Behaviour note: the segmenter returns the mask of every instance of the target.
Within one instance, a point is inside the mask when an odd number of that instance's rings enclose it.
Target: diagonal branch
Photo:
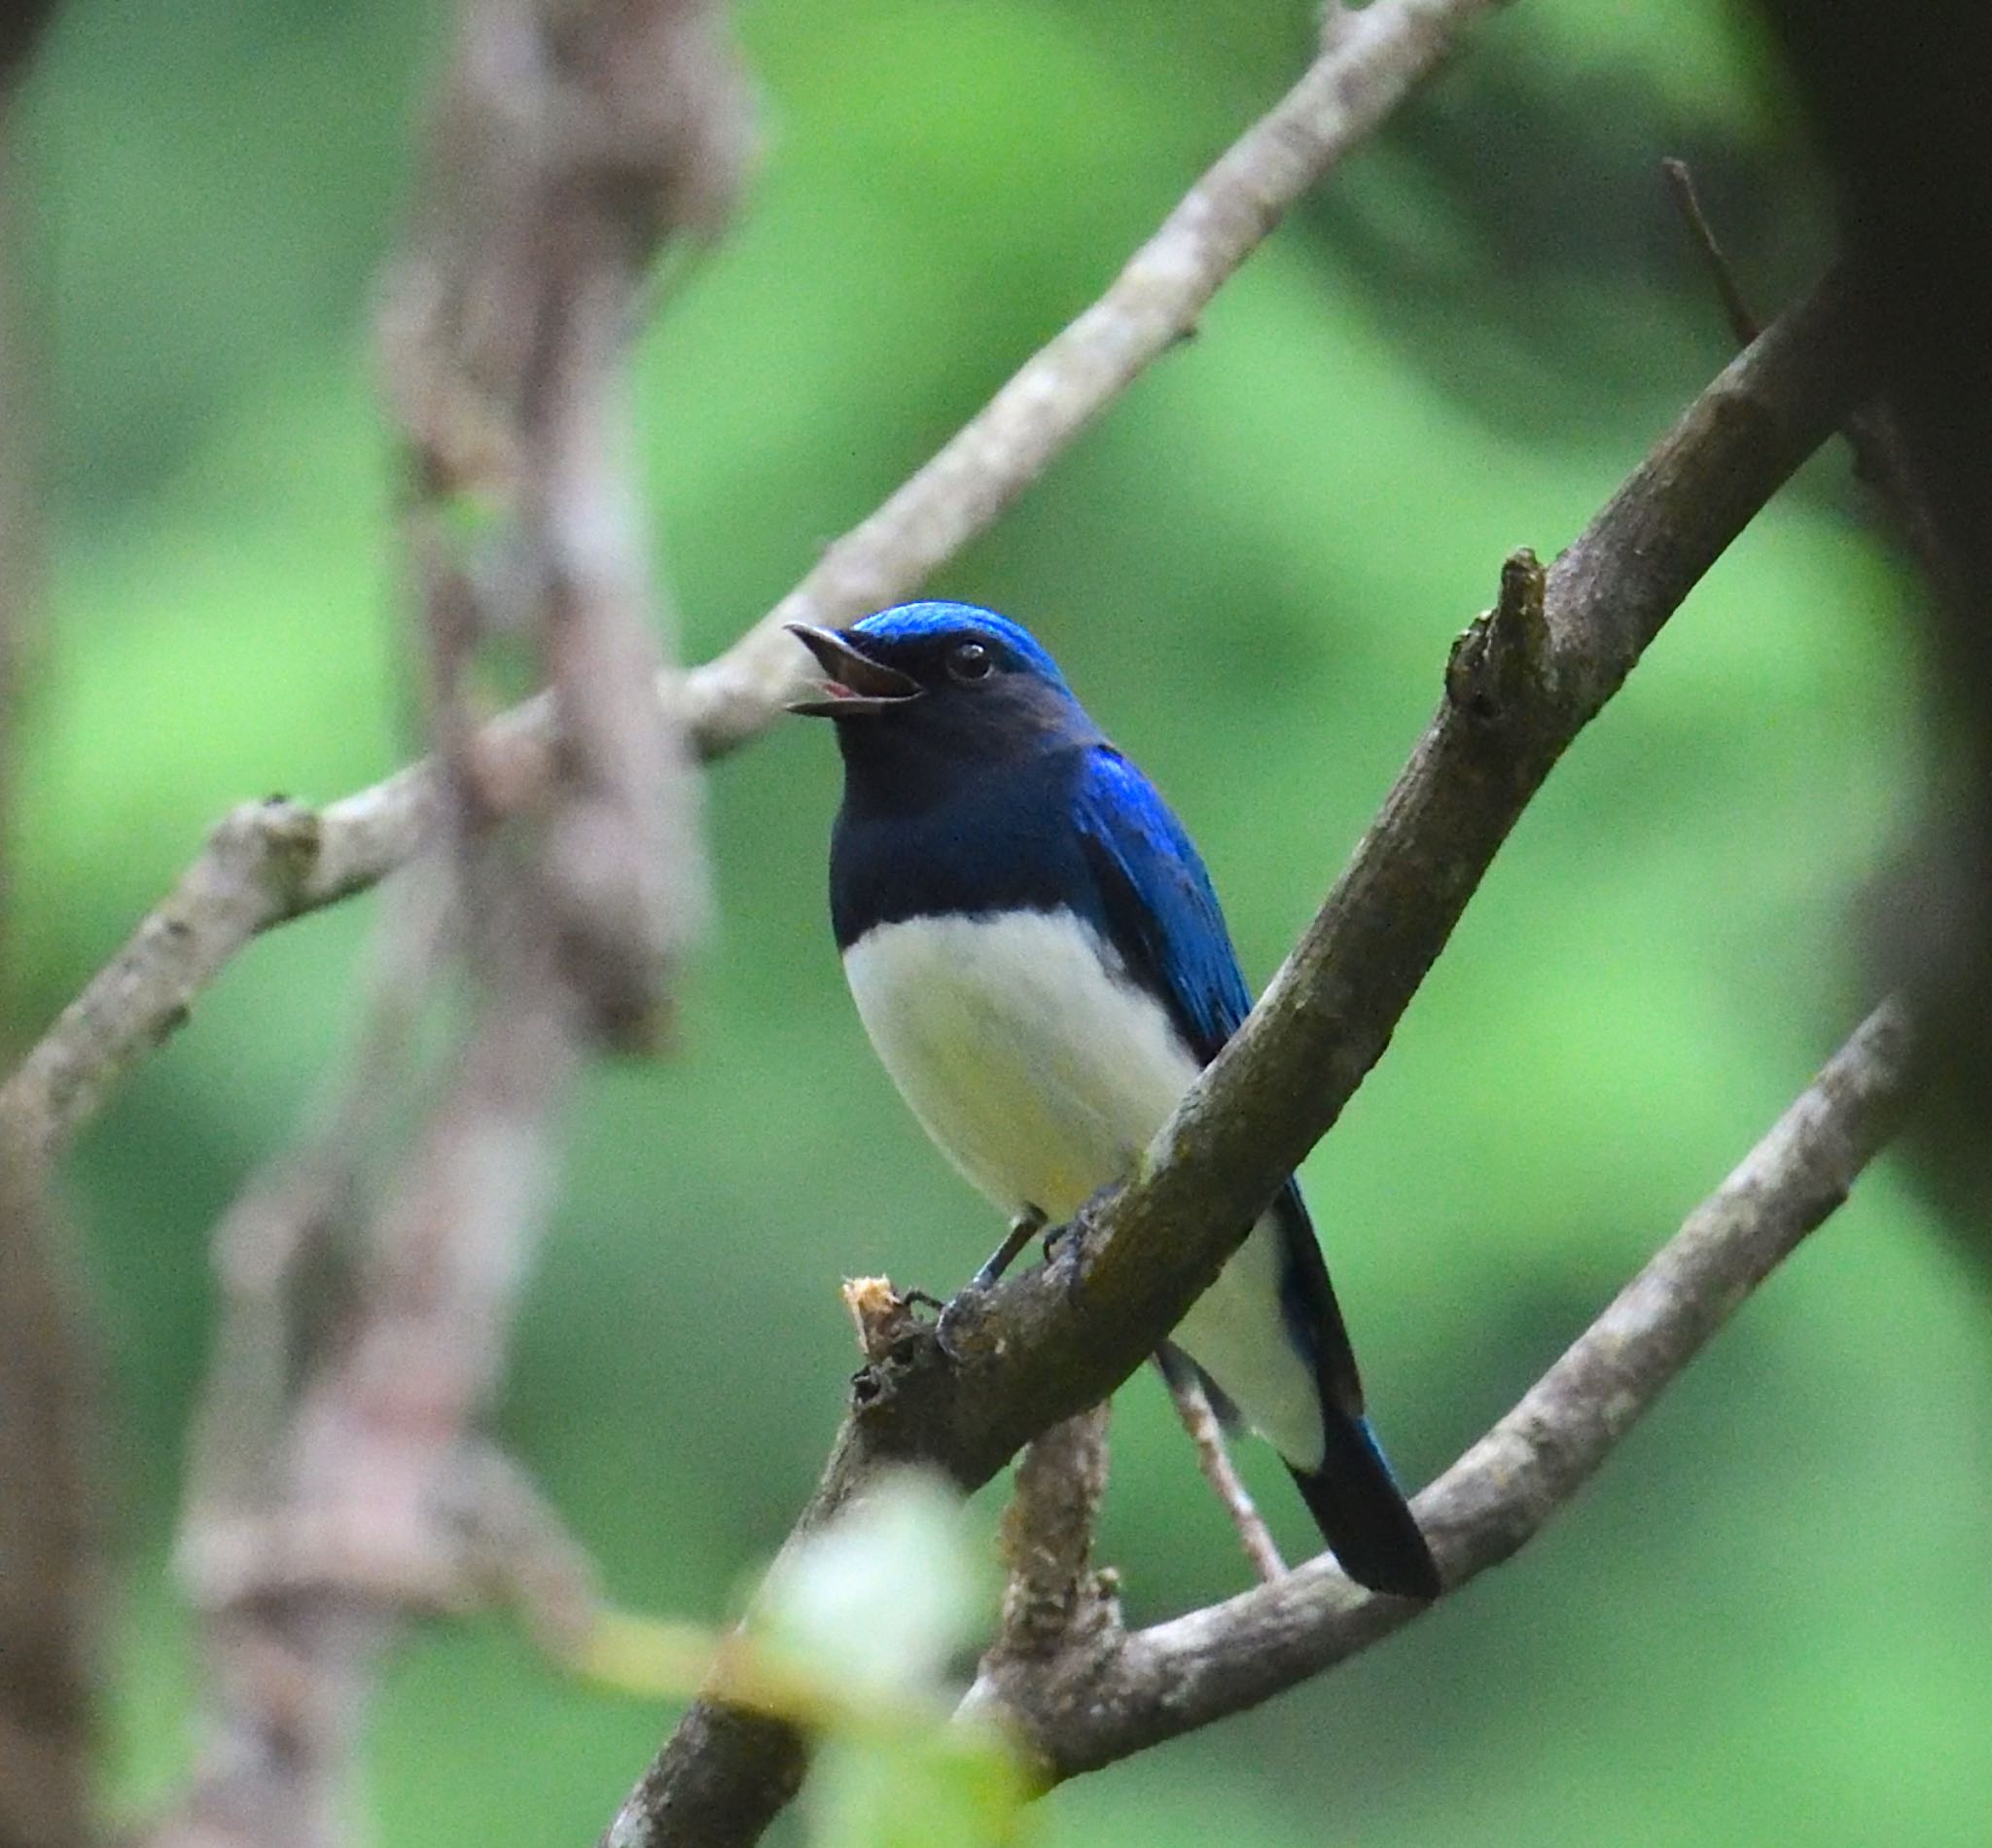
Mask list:
[[[804,662],[782,626],[793,620],[837,625],[907,593],[993,521],[1148,365],[1174,345],[1298,196],[1373,129],[1448,53],[1459,34],[1499,0],[1380,0],[1357,14],[1339,15],[1326,49],[1294,89],[1202,177],[1099,300],[1030,359],[984,409],[877,511],[830,548],[814,569],[723,657],[661,688],[697,750],[708,757],[741,744],[773,722]],[[51,1158],[104,1101],[119,1080],[181,1023],[201,992],[258,933],[368,889],[409,860],[445,811],[437,768],[426,760],[317,811],[280,800],[246,805],[222,821],[201,856],[0,1087],[0,1121]],[[553,708],[532,699],[485,727],[480,742],[485,800],[502,809],[524,802],[551,775]],[[444,420],[448,456],[474,455],[483,432],[457,415]],[[445,472],[453,479],[477,474],[475,461],[454,461]]]
[[[1903,1008],[1890,1001],[1868,1017],[1737,1168],[1507,1416],[1415,1502],[1450,1589],[1507,1559],[1572,1500],[1628,1431],[1750,1295],[1838,1205],[1897,1126],[1912,1078],[1911,1037]],[[1049,1783],[1093,1769],[1263,1701],[1359,1652],[1419,1615],[1423,1607],[1360,1591],[1324,1557],[1233,1599],[1133,1634],[1076,1636],[1060,1655],[990,1659],[965,1706],[1003,1719],[1027,1744],[1037,1773]]]
[[[998,1285],[976,1325],[953,1331],[946,1350],[934,1337],[909,1338],[857,1376],[850,1412],[798,1532],[813,1530],[865,1491],[883,1467],[915,1460],[945,1470],[964,1489],[980,1485],[1036,1434],[1100,1401],[1134,1370],[1211,1281],[1278,1186],[1334,1122],[1375,1060],[1508,834],[1567,745],[1611,696],[1696,581],[1865,391],[1869,371],[1844,285],[1833,278],[1786,314],[1721,373],[1547,574],[1522,552],[1504,571],[1501,601],[1456,642],[1441,707],[1342,877],[1245,1026],[1192,1086],[1122,1192],[1061,1241],[1057,1261]],[[800,1783],[806,1744],[794,1727],[710,1700],[695,1702],[609,1831],[612,1848],[752,1842]]]

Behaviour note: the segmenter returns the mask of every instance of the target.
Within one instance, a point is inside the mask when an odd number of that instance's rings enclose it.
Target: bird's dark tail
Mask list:
[[[1441,1587],[1437,1566],[1366,1418],[1324,1404],[1325,1451],[1318,1470],[1304,1472],[1289,1463],[1292,1475],[1330,1549],[1348,1577],[1371,1589],[1425,1601],[1437,1597]]]

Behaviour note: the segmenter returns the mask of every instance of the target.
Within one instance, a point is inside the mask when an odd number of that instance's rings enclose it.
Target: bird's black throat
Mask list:
[[[834,928],[840,950],[877,925],[923,915],[1058,908],[1083,876],[1078,837],[1066,819],[1086,753],[1105,739],[1071,699],[1019,681],[1012,686],[939,691],[887,715],[837,723],[846,785],[831,846],[831,897]]]

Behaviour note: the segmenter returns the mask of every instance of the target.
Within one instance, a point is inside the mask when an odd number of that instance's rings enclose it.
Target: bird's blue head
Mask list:
[[[848,779],[881,790],[892,785],[904,797],[943,794],[950,784],[999,764],[1069,745],[1098,742],[1101,736],[1049,655],[1023,627],[986,609],[957,602],[918,602],[881,611],[841,631],[791,624],[828,677],[818,694],[790,704],[790,711],[835,720]]]

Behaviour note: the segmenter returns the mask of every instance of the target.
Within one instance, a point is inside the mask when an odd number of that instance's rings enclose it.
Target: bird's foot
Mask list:
[[[1040,1209],[1029,1205],[1013,1221],[1003,1241],[974,1275],[969,1290],[985,1293],[998,1282],[1015,1259],[1046,1225],[1046,1216]]]
[[[1020,1253],[1045,1226],[1045,1215],[1035,1206],[1027,1206],[1012,1223],[1000,1246],[946,1304],[941,1307],[936,1332],[943,1351],[951,1361],[961,1359],[958,1339],[981,1317],[988,1296]]]
[[[960,1364],[965,1357],[962,1343],[980,1323],[985,1312],[989,1290],[978,1272],[977,1277],[961,1287],[949,1300],[940,1305],[936,1326],[936,1337],[944,1357],[952,1364]]]
[[[1086,1252],[1095,1221],[1120,1190],[1121,1184],[1117,1181],[1105,1185],[1088,1197],[1069,1221],[1045,1230],[1043,1250],[1047,1267],[1062,1272],[1062,1281],[1068,1295],[1076,1295],[1081,1283]]]

